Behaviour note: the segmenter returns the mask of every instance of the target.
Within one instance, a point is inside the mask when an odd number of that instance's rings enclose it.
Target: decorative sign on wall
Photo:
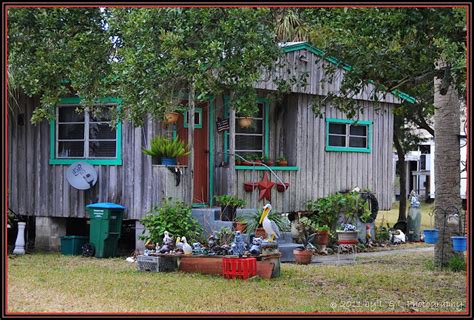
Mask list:
[[[259,201],[260,200],[262,200],[264,198],[268,200],[269,201],[271,201],[271,190],[275,184],[276,183],[272,182],[269,180],[267,172],[265,172],[262,181],[258,182],[258,187],[260,191]]]
[[[223,132],[221,131],[229,130],[229,119],[222,119],[221,121],[220,117],[216,123],[216,127],[218,132]]]
[[[75,188],[81,190],[85,190],[89,189],[93,187],[97,181],[97,173],[93,166],[87,163],[83,162],[75,162],[67,169],[66,173],[66,177],[69,183]]]

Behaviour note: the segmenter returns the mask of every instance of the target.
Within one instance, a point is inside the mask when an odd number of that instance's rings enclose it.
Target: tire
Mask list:
[[[371,210],[371,214],[369,218],[366,222],[367,223],[372,223],[375,221],[378,214],[379,207],[377,198],[376,198],[374,194],[369,192],[365,192],[360,194],[363,199],[369,202]]]
[[[93,244],[91,243],[87,243],[82,246],[82,256],[87,257],[93,257],[95,253],[95,248]]]

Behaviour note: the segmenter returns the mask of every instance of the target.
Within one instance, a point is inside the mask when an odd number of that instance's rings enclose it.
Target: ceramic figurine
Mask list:
[[[192,248],[187,242],[186,236],[185,238],[184,235],[181,239],[181,240],[183,243],[183,250],[184,254],[192,254]]]
[[[164,231],[164,235],[163,242],[164,244],[168,244],[171,243],[172,239],[169,235],[169,232],[168,231]]]
[[[236,231],[235,237],[234,241],[231,246],[231,253],[234,255],[242,256],[244,253],[246,249],[246,245],[244,241],[240,231]]]
[[[249,250],[250,254],[255,255],[260,255],[261,253],[261,245],[263,241],[263,238],[261,237],[254,237],[252,241],[252,245]]]
[[[196,242],[195,244],[194,242],[192,248],[193,246],[192,254],[194,255],[198,255],[203,254],[203,250],[200,243]]]
[[[277,225],[276,224],[273,220],[268,219],[268,216],[272,208],[271,204],[266,204],[262,213],[259,224],[263,224],[262,225],[268,237],[265,241],[273,242],[275,238],[279,238],[280,234],[280,230],[279,230]]]
[[[179,253],[183,253],[183,247],[184,243],[182,242],[180,237],[177,237],[175,245],[175,252]]]

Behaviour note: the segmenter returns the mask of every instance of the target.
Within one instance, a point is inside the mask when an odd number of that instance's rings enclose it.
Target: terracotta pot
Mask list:
[[[260,227],[255,230],[255,236],[258,237],[266,238],[267,235],[266,234],[265,230],[261,227]]]
[[[260,160],[253,160],[254,163],[255,161],[255,165],[262,165],[262,161]]]
[[[288,161],[284,161],[280,160],[279,162],[278,160],[278,165],[281,166],[288,166]]]
[[[247,128],[251,126],[253,121],[253,119],[249,117],[242,117],[244,118],[240,118],[238,122],[240,127],[243,128]]]
[[[295,262],[298,264],[306,264],[306,265],[311,263],[312,255],[313,257],[313,252],[309,250],[302,250],[294,249],[293,252],[295,258]]]
[[[167,124],[173,124],[177,122],[179,118],[179,113],[175,112],[167,112],[169,113],[165,113],[164,118],[165,118],[164,122]]]
[[[289,187],[289,183],[284,183],[284,185],[281,183],[277,183],[277,191],[280,192],[285,192],[288,188]]]
[[[247,227],[247,223],[241,222],[235,222],[235,231],[241,231],[239,232],[243,233],[245,232]]]
[[[329,240],[329,232],[327,231],[318,231],[315,238],[317,244],[320,245],[327,245]]]
[[[274,162],[272,161],[264,161],[264,164],[271,167],[272,166],[274,165]]]

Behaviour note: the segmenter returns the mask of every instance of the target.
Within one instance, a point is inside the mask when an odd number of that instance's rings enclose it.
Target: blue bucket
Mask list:
[[[438,240],[438,229],[428,229],[423,231],[424,233],[424,239],[425,243],[432,244],[436,244]]]
[[[451,237],[453,245],[453,250],[455,251],[462,252],[466,251],[466,237],[464,236],[453,236]]]
[[[161,164],[164,165],[175,166],[177,163],[176,158],[166,158],[162,157],[161,160]]]

